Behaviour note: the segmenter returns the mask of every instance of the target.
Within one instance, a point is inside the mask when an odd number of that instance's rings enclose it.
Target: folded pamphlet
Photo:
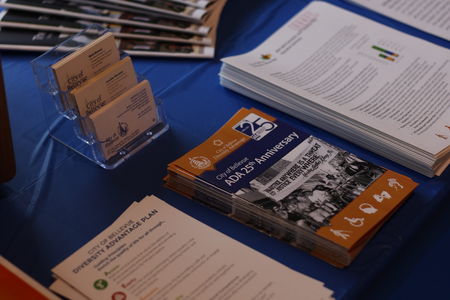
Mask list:
[[[221,13],[227,0],[205,1],[186,0],[168,1],[133,1],[111,0],[98,1],[84,0],[59,1],[35,0],[0,0],[0,6],[5,8],[0,14],[0,49],[28,51],[47,51],[69,38],[71,34],[77,33],[83,29],[90,26],[88,33],[99,34],[92,28],[99,25],[110,30],[116,39],[116,43],[121,50],[135,56],[179,57],[194,58],[214,58],[217,29]]]
[[[212,32],[208,33],[208,37],[187,33],[165,30],[138,27],[83,19],[54,15],[49,15],[42,13],[37,13],[25,11],[4,9],[0,14],[0,26],[4,27],[31,30],[36,30],[53,32],[72,33],[77,33],[87,27],[94,25],[106,28],[111,31],[114,36],[118,38],[124,38],[138,40],[148,40],[168,42],[188,43],[206,45],[213,45],[210,36]],[[171,21],[167,19],[166,23]]]
[[[373,235],[388,218],[406,199],[417,185],[410,178],[364,160],[342,149],[336,147],[255,109],[241,109],[232,118],[207,140],[180,158],[169,164],[166,181],[169,188],[209,206],[239,221],[264,232],[271,236],[287,241],[293,246],[303,249],[332,264],[340,267],[349,265]]]

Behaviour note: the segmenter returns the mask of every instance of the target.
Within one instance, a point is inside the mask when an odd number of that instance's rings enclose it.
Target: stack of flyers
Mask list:
[[[209,227],[154,196],[148,196],[139,202],[135,202],[110,226],[52,270],[57,279],[49,288],[70,299],[128,299],[292,299],[292,295],[305,299],[332,299],[333,292],[325,287],[323,283],[291,269]]]
[[[132,55],[204,58],[210,58],[214,56],[216,35],[217,28],[221,12],[227,0],[204,0],[200,1],[192,0],[172,0],[144,1],[106,0],[102,1],[74,0],[57,1],[53,0],[0,0],[0,7],[7,8],[0,13],[0,49],[7,49],[37,51],[46,51],[67,39],[73,34],[94,25],[99,25],[110,30],[116,38],[116,43],[120,49]]]
[[[219,75],[221,84],[228,88],[332,133],[428,177],[440,176],[450,164],[450,109],[450,85],[446,74],[450,74],[450,50],[393,29],[324,1],[312,1],[257,47],[246,53],[222,59],[223,64]],[[432,19],[441,18],[434,13],[439,9],[446,12],[448,21],[448,10],[442,10],[435,0],[431,6],[415,0],[414,3],[427,6],[422,17],[414,14],[417,21],[427,15]],[[382,1],[384,5],[391,7],[401,3],[401,7],[413,7],[412,1]],[[426,72],[419,66],[423,61],[427,66]],[[381,1],[363,1],[373,4]]]
[[[294,246],[303,249],[335,266],[342,267],[349,265],[363,247],[386,220],[403,202],[417,185],[409,178],[361,159],[353,154],[336,147],[255,109],[241,109],[222,127],[203,143],[169,165],[166,180],[168,187],[182,194],[199,201],[237,220],[277,238],[287,241]]]

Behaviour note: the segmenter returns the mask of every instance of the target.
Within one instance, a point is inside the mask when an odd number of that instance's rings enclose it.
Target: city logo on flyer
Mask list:
[[[211,162],[207,157],[201,156],[194,156],[196,157],[189,158],[189,162],[192,167],[198,169],[205,169],[211,166]]]
[[[118,132],[121,137],[125,136],[128,132],[129,128],[128,130],[128,124],[125,122],[119,122],[118,127]]]
[[[233,126],[233,129],[242,133],[248,136],[257,141],[261,139],[276,128],[277,126],[276,124],[257,115],[253,113],[251,113],[237,123],[237,124]]]

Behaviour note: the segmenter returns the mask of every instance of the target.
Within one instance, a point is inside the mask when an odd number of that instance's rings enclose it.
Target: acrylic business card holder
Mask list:
[[[160,100],[156,98],[157,119],[156,123],[118,150],[116,154],[106,159],[100,150],[102,142],[96,139],[95,134],[92,130],[87,130],[84,124],[86,120],[80,117],[78,113],[78,109],[69,96],[69,91],[62,91],[59,89],[51,66],[65,57],[85,46],[107,32],[109,31],[99,25],[95,25],[89,27],[46,52],[31,62],[35,78],[41,93],[41,99],[44,115],[48,128],[50,136],[57,141],[66,146],[87,159],[92,161],[105,169],[114,169],[161,135],[169,129]],[[137,77],[142,81],[142,76]],[[127,56],[123,52],[121,56]]]

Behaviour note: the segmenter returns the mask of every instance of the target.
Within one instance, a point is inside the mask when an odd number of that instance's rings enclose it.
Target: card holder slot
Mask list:
[[[97,139],[93,132],[92,147],[94,156],[97,161],[100,162],[101,166],[106,169],[111,169],[122,162],[128,159],[143,148],[158,138],[169,129],[166,120],[162,106],[157,104],[157,121],[152,125],[116,151],[115,154],[110,157],[106,157],[103,150],[104,146],[107,142]]]

